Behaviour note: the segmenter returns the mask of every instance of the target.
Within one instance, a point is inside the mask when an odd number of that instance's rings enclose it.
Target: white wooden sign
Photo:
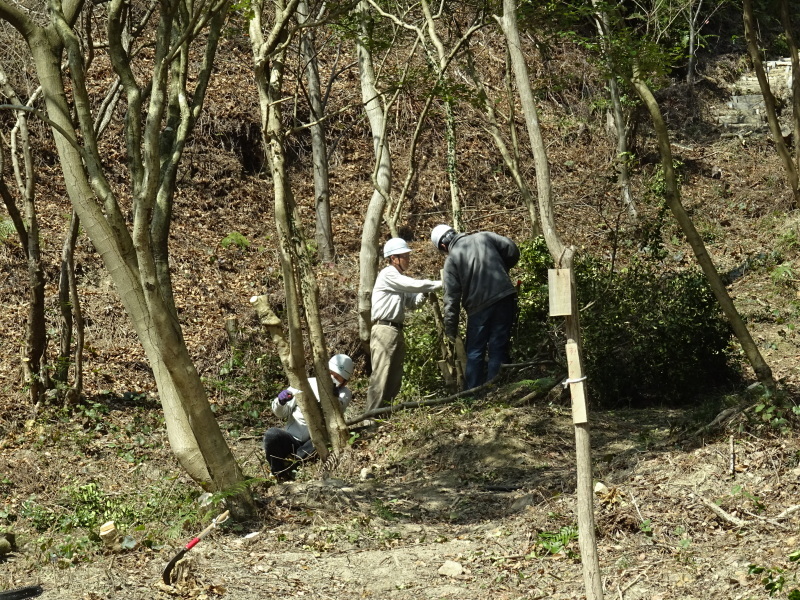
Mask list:
[[[549,312],[550,316],[568,316],[574,313],[572,301],[573,296],[571,286],[571,269],[548,269],[548,276],[549,302]]]

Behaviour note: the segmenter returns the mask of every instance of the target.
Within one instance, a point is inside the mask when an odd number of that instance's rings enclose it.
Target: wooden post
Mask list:
[[[581,361],[578,344],[573,340],[568,340],[565,347],[568,366],[568,381],[570,389],[572,404],[573,424],[584,424],[588,423],[588,418],[584,384],[585,379],[583,375]]]
[[[567,340],[565,349],[568,363],[568,380],[572,401],[573,420],[575,432],[577,481],[576,482],[578,537],[587,600],[603,600],[603,590],[596,542],[593,506],[592,458],[587,404],[588,398],[582,367],[582,353],[579,314],[577,308],[575,285],[572,269],[572,251],[564,255],[564,268],[551,270],[548,275],[551,316],[565,316],[565,329]]]

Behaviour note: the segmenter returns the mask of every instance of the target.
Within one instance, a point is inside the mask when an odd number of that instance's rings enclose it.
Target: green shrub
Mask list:
[[[581,307],[593,303],[581,315],[587,364],[587,373],[592,390],[600,404],[607,405],[687,402],[704,390],[731,380],[734,373],[729,363],[728,349],[731,341],[731,331],[702,273],[696,270],[664,271],[663,265],[638,263],[611,278],[598,260],[586,259],[577,270],[578,296]]]
[[[513,335],[512,346],[512,360],[530,360],[548,339],[547,331],[553,324],[548,321],[549,304],[548,293],[548,269],[552,268],[553,262],[542,236],[520,244],[520,260],[511,275],[519,281],[518,314],[518,322]]]
[[[445,386],[438,365],[441,355],[440,343],[437,329],[430,308],[425,309],[407,316],[405,324],[405,333],[406,353],[403,369],[404,373],[400,396],[406,398],[398,401],[407,401],[411,398],[437,392],[445,392]]]
[[[5,242],[8,240],[14,241],[16,239],[16,230],[12,221],[8,219],[2,218],[0,221],[0,242]]]
[[[728,354],[732,333],[703,275],[697,270],[665,271],[663,264],[654,258],[649,262],[641,261],[610,275],[607,263],[597,258],[578,255],[575,273],[584,347],[585,369],[592,399],[602,406],[641,405],[655,402],[671,404],[689,401],[701,391],[730,380],[733,375]],[[513,361],[530,360],[544,342],[563,344],[564,340],[547,331],[561,324],[561,320],[548,318],[547,270],[552,262],[543,240],[539,238],[521,244],[521,259],[513,275],[520,279],[519,322],[514,341]]]
[[[246,250],[249,246],[250,243],[244,235],[237,231],[233,231],[226,236],[226,237],[222,239],[220,243],[222,247],[226,249],[233,245],[241,249],[242,250]]]

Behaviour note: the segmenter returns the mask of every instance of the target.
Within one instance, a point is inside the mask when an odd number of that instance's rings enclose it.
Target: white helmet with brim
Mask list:
[[[385,258],[390,256],[409,253],[412,251],[405,240],[402,238],[392,238],[386,242],[384,246],[383,255]]]

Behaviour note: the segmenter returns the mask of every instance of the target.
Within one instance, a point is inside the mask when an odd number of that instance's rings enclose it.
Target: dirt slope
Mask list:
[[[504,398],[491,397],[472,406],[456,406],[414,415],[402,415],[361,437],[331,478],[316,480],[317,466],[301,476],[299,482],[260,489],[264,521],[247,529],[224,529],[203,540],[192,552],[188,579],[168,588],[160,583],[161,570],[182,542],[151,550],[144,547],[97,557],[91,562],[36,564],[42,555],[34,549],[14,555],[3,565],[0,587],[40,581],[47,591],[43,598],[105,599],[228,598],[246,600],[275,597],[436,599],[445,598],[583,598],[582,574],[574,531],[574,473],[571,421],[564,406],[503,407]],[[594,415],[593,440],[596,453],[596,478],[607,486],[596,494],[598,544],[606,598],[638,599],[767,598],[763,577],[784,578],[784,594],[799,587],[798,566],[787,557],[799,548],[797,503],[800,446],[795,439],[776,444],[749,436],[736,436],[736,476],[730,477],[728,439],[695,448],[680,447],[673,436],[682,415],[667,411],[637,411]],[[257,439],[245,439],[233,445],[247,465]],[[84,464],[89,476],[102,466],[94,461]],[[749,575],[750,564],[773,570]]]

